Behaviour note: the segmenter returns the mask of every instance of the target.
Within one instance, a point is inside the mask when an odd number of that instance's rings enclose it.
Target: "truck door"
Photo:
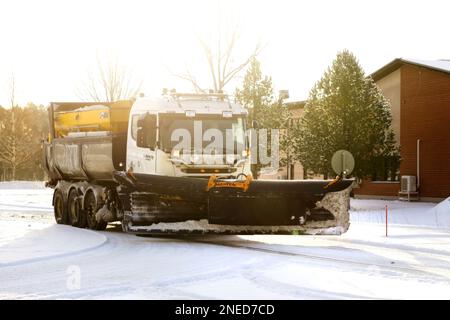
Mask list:
[[[131,121],[130,136],[128,140],[127,155],[127,170],[132,168],[133,172],[140,173],[153,174],[155,173],[156,151],[157,142],[156,144],[157,130],[157,116],[153,114],[137,114],[132,116]]]

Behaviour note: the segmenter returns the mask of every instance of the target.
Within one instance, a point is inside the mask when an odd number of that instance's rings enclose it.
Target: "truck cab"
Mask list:
[[[131,108],[128,128],[126,166],[127,171],[135,173],[150,174],[179,177],[187,177],[236,176],[240,174],[251,175],[249,146],[245,123],[248,111],[240,105],[230,101],[224,94],[184,94],[172,93],[156,98],[149,98],[143,97],[136,100]]]

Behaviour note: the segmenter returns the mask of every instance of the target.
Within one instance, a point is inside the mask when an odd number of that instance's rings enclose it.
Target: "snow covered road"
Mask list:
[[[0,185],[0,299],[181,299],[351,299],[355,298],[420,299],[450,299],[450,229],[446,224],[446,216],[433,217],[427,212],[435,206],[430,203],[411,204],[396,201],[352,200],[352,224],[349,231],[342,236],[232,236],[140,237],[122,233],[119,227],[111,226],[103,233],[57,225],[53,221],[51,205],[51,191],[31,185],[23,186],[19,185]],[[383,209],[386,202],[391,208],[391,220],[398,224],[389,226],[389,238],[384,237]]]

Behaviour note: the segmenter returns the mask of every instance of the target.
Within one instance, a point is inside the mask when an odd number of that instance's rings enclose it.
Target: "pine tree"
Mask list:
[[[237,88],[235,94],[236,100],[249,110],[248,124],[252,124],[254,120],[258,124],[258,128],[264,129],[268,129],[268,141],[271,141],[270,129],[280,129],[280,152],[282,152],[287,144],[284,130],[287,126],[290,115],[286,107],[282,104],[280,99],[275,99],[273,91],[272,80],[270,76],[262,76],[261,67],[259,61],[254,57],[251,61],[243,82],[242,89]],[[259,162],[259,157],[257,162],[259,163],[252,165],[252,172],[254,177],[258,176],[260,171],[263,166]],[[270,142],[267,147],[268,154],[271,154]],[[258,152],[261,152],[263,148],[259,142]],[[286,159],[280,158],[281,162]]]
[[[261,67],[259,62],[256,58],[252,58],[250,64],[243,81],[242,89],[237,88],[235,94],[236,100],[249,110],[249,115],[248,119],[250,123],[254,120],[258,122],[262,120],[264,121],[265,115],[263,111],[274,102],[273,86],[271,77],[267,76],[262,77]]]
[[[355,159],[355,168],[352,175],[361,178],[372,175],[377,169],[377,158],[384,157],[388,155],[399,159],[399,152],[395,145],[394,137],[391,126],[392,119],[389,104],[378,87],[370,77],[366,77],[355,56],[345,49],[338,54],[332,64],[311,90],[305,108],[303,116],[295,130],[296,134],[295,147],[296,158],[301,162],[303,166],[314,173],[322,174],[326,177],[332,173],[331,160],[334,152],[343,149],[350,151]]]

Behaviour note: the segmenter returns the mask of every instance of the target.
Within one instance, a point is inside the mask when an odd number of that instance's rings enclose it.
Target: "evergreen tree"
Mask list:
[[[399,149],[395,146],[394,135],[390,125],[392,121],[389,104],[378,87],[370,77],[366,77],[355,56],[345,49],[338,54],[336,58],[320,80],[314,86],[310,92],[302,118],[295,130],[296,134],[295,145],[296,158],[301,162],[303,166],[314,173],[322,174],[326,177],[332,173],[331,159],[335,151],[342,149],[350,151],[355,159],[354,176],[361,178],[371,175],[379,169],[376,159],[388,156],[399,159]]]
[[[237,88],[235,94],[236,100],[249,110],[248,124],[247,127],[250,127],[254,120],[258,124],[258,128],[263,129],[268,129],[268,141],[271,141],[270,129],[280,129],[280,153],[284,150],[283,147],[287,146],[285,131],[290,115],[286,107],[282,104],[280,99],[275,99],[273,91],[272,80],[270,76],[263,76],[259,62],[254,56],[251,61],[243,82],[242,89]],[[254,177],[258,176],[260,171],[263,166],[259,161],[258,156],[258,163],[252,165],[252,172]],[[263,148],[259,142],[258,152],[262,152]],[[267,147],[268,154],[271,154],[270,142]],[[282,163],[284,159],[280,156]]]
[[[256,58],[252,58],[248,69],[245,75],[242,87],[242,89],[237,88],[235,94],[236,100],[249,110],[249,115],[248,119],[250,123],[254,120],[259,121],[264,120],[265,113],[263,111],[274,102],[273,86],[271,77],[262,75],[260,64]]]

